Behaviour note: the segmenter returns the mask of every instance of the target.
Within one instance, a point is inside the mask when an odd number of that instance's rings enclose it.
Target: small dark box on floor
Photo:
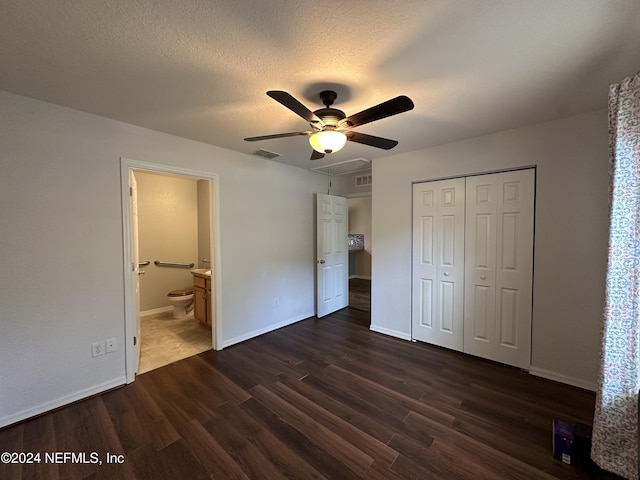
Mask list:
[[[573,425],[565,421],[558,419],[553,419],[553,454],[554,458],[558,459],[565,463],[569,464],[573,463],[572,461],[574,437]]]
[[[595,463],[590,459],[592,432],[592,426],[577,422],[574,428],[573,461],[573,464],[590,468],[595,467]]]

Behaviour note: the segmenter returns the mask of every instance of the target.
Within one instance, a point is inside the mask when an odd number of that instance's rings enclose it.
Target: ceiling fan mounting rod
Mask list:
[[[325,90],[320,93],[320,97],[323,103],[326,107],[330,107],[335,101],[337,98],[337,93],[334,91],[329,90]]]

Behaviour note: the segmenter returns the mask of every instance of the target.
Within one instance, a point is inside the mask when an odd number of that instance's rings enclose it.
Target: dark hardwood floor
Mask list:
[[[370,312],[371,308],[371,280],[356,278],[351,278],[349,281],[349,307],[359,310]]]
[[[551,424],[554,417],[591,424],[595,394],[529,375],[523,371],[424,344],[406,342],[368,331],[369,313],[348,308],[322,319],[309,319],[218,352],[209,351],[138,376],[136,382],[0,431],[0,451],[41,453],[41,464],[0,465],[0,479],[205,479],[459,479],[612,479],[618,477],[561,463],[551,456]],[[85,453],[89,462],[94,451],[102,464],[65,462],[45,463],[45,452]],[[106,463],[107,453],[121,456],[122,463]]]

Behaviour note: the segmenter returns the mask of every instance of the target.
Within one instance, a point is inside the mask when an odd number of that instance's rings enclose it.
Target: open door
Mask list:
[[[322,317],[343,308],[348,305],[348,237],[347,233],[348,217],[347,198],[322,194],[317,194],[316,203],[317,239],[316,250],[317,282],[316,289],[317,317]]]
[[[137,183],[134,172],[130,169],[129,178],[131,202],[131,230],[132,270],[132,282],[134,286],[135,322],[135,337],[133,341],[132,357],[132,361],[129,366],[132,372],[137,373],[140,359],[140,341],[141,337],[140,332],[140,287],[139,276],[146,273],[140,269],[139,249],[138,226],[138,210]]]

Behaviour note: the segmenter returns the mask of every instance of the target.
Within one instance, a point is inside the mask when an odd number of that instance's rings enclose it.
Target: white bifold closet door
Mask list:
[[[414,184],[413,277],[413,338],[522,368],[530,368],[532,293],[534,201],[534,169],[474,176],[458,179]],[[446,239],[453,236],[463,239],[455,253],[447,254],[447,258],[455,258],[457,267],[464,271],[444,277],[444,271],[438,276],[439,257],[433,275],[429,275],[429,252],[433,249],[437,256],[439,243],[447,248]],[[431,195],[442,197],[442,192],[452,188],[454,197],[464,200],[461,214],[456,211],[456,218],[462,215],[464,221],[455,223],[455,234],[450,233],[443,225],[451,223],[446,210],[426,208]],[[446,284],[451,278],[461,291],[450,303]],[[450,311],[456,311],[456,322],[450,322],[446,315]],[[428,288],[433,284],[440,288]],[[442,333],[451,330],[448,336]]]
[[[413,273],[412,298],[413,338],[459,351],[463,351],[464,264],[465,178],[453,179],[415,184],[413,191]]]
[[[464,346],[465,352],[500,362],[528,369],[530,365],[532,296],[534,203],[534,169],[515,171],[466,178],[466,211],[465,282]]]

